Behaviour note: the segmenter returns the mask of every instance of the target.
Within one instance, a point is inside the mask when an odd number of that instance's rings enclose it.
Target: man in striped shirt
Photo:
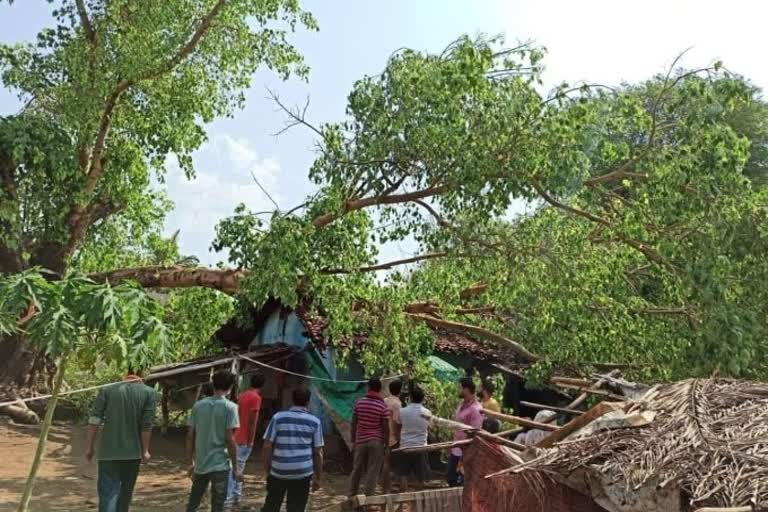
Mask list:
[[[369,389],[367,395],[357,401],[354,408],[352,423],[352,442],[354,446],[354,457],[350,485],[350,497],[358,494],[361,480],[365,474],[364,490],[366,495],[370,496],[374,494],[376,485],[382,466],[389,437],[389,412],[386,404],[380,394],[382,384],[379,378],[371,378],[368,385]]]
[[[265,442],[264,446],[267,478],[267,496],[261,512],[279,512],[284,499],[287,494],[287,512],[304,512],[309,497],[310,483],[315,491],[319,488],[323,462],[323,434],[320,420],[308,412],[310,397],[310,390],[298,388],[293,391],[293,406],[287,411],[281,411],[274,415],[267,428],[264,438]]]

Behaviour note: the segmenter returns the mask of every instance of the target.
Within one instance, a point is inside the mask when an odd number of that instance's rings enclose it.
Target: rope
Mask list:
[[[331,379],[302,374],[269,365],[270,364],[263,363],[242,355],[238,355],[239,358],[243,359],[259,366],[283,373],[307,379],[336,383],[354,383],[359,384],[364,383],[368,383],[368,380],[341,380]],[[393,377],[398,377],[402,375],[398,375]]]
[[[113,382],[69,391],[59,393],[59,397],[95,390],[126,382],[123,380]],[[3,407],[11,405],[16,405],[20,403],[26,403],[50,398],[54,395],[49,394],[26,398],[21,398],[0,403],[0,407]]]
[[[242,359],[259,366],[275,371],[311,380],[315,380],[334,383],[352,383],[359,384],[368,383],[368,380],[338,380],[301,374],[277,367],[255,360],[243,355],[237,355],[233,360],[236,358]],[[26,398],[21,398],[4,402],[0,402],[0,408],[11,405],[16,405],[20,403],[27,403],[51,398],[52,394],[47,394]],[[59,397],[66,396],[89,391],[96,390],[125,382],[121,380],[118,381],[59,393]],[[390,377],[393,378],[404,376],[400,374]]]

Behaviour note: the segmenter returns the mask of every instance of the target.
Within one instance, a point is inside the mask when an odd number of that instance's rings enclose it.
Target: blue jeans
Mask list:
[[[99,512],[128,512],[131,503],[132,497],[140,466],[140,460],[124,460],[119,461],[98,461],[98,472],[97,491],[99,499]]]
[[[227,503],[239,502],[242,495],[242,483],[235,480],[231,471],[230,473],[227,494]],[[252,449],[249,445],[237,445],[237,470],[243,472],[247,461],[250,456]]]

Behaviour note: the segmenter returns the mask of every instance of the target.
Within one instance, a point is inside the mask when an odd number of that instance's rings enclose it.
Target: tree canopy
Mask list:
[[[228,249],[231,269],[208,269],[180,263],[174,244],[155,229],[167,206],[162,194],[148,195],[150,172],[160,175],[170,154],[192,175],[190,152],[204,141],[204,122],[234,113],[257,65],[266,64],[281,74],[306,71],[284,36],[298,22],[314,29],[314,20],[294,2],[169,1],[142,9],[129,2],[64,2],[56,13],[59,28],[42,33],[37,45],[0,49],[3,82],[18,89],[27,107],[0,123],[0,169],[4,178],[0,270],[12,273],[39,265],[64,275],[70,265],[80,266],[96,282],[135,281],[149,288],[214,288],[255,306],[272,296],[328,318],[327,336],[338,341],[365,331],[370,340],[363,358],[368,367],[402,369],[429,351],[429,328],[462,332],[511,352],[517,360],[543,372],[556,366],[612,362],[630,364],[643,376],[664,378],[720,372],[736,376],[762,375],[765,344],[765,229],[766,106],[753,86],[717,64],[692,71],[673,66],[667,74],[616,88],[565,84],[544,95],[541,84],[543,50],[528,44],[507,48],[498,40],[460,38],[439,55],[405,49],[392,56],[381,74],[360,79],[351,90],[344,120],[315,127],[300,110],[283,107],[290,123],[315,132],[319,154],[308,173],[318,191],[294,209],[263,214],[241,205],[217,227],[216,249]],[[377,261],[382,244],[412,239],[418,253],[393,263]],[[381,281],[375,272],[411,265]],[[128,232],[134,247],[126,253],[105,247],[127,247]]]
[[[0,273],[9,274],[44,267],[48,279],[62,278],[72,271],[105,271],[121,266],[174,263],[175,243],[160,236],[165,214],[171,206],[163,192],[152,185],[152,179],[162,182],[167,161],[175,157],[188,177],[194,176],[191,155],[206,139],[205,125],[217,117],[230,116],[243,105],[245,93],[257,68],[264,65],[283,77],[293,74],[306,77],[307,68],[288,38],[300,26],[316,30],[315,19],[294,0],[174,0],[155,2],[62,0],[54,4],[53,25],[43,30],[32,44],[0,45],[0,76],[4,86],[16,92],[24,107],[16,114],[0,118]],[[29,352],[23,332],[0,339],[0,378],[25,383],[35,371],[18,359]],[[23,357],[26,362],[40,358]]]

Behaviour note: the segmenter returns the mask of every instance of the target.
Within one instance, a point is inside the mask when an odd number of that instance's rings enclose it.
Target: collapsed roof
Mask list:
[[[697,510],[701,507],[742,507],[746,510],[760,510],[768,504],[768,383],[715,379],[696,379],[654,386],[636,399],[617,403],[603,403],[581,417],[570,423],[582,422],[576,430],[564,426],[524,454],[528,461],[512,466],[489,479],[498,479],[499,492],[514,479],[542,485],[552,479],[589,497],[603,509],[612,512],[636,512]]]
[[[221,344],[228,347],[235,347],[240,350],[246,350],[260,328],[275,311],[280,311],[284,314],[295,313],[305,327],[305,336],[311,340],[313,345],[321,349],[333,345],[338,346],[342,345],[356,349],[363,349],[369,338],[363,333],[342,341],[333,341],[328,338],[325,331],[328,325],[327,318],[311,313],[309,308],[303,304],[294,309],[284,305],[277,299],[269,299],[258,309],[254,308],[247,314],[251,315],[244,323],[241,318],[233,317],[215,333],[214,337]],[[438,353],[472,357],[476,359],[491,362],[504,362],[508,364],[514,364],[516,357],[511,354],[502,353],[496,348],[480,342],[466,335],[433,329],[434,335],[434,351]]]

